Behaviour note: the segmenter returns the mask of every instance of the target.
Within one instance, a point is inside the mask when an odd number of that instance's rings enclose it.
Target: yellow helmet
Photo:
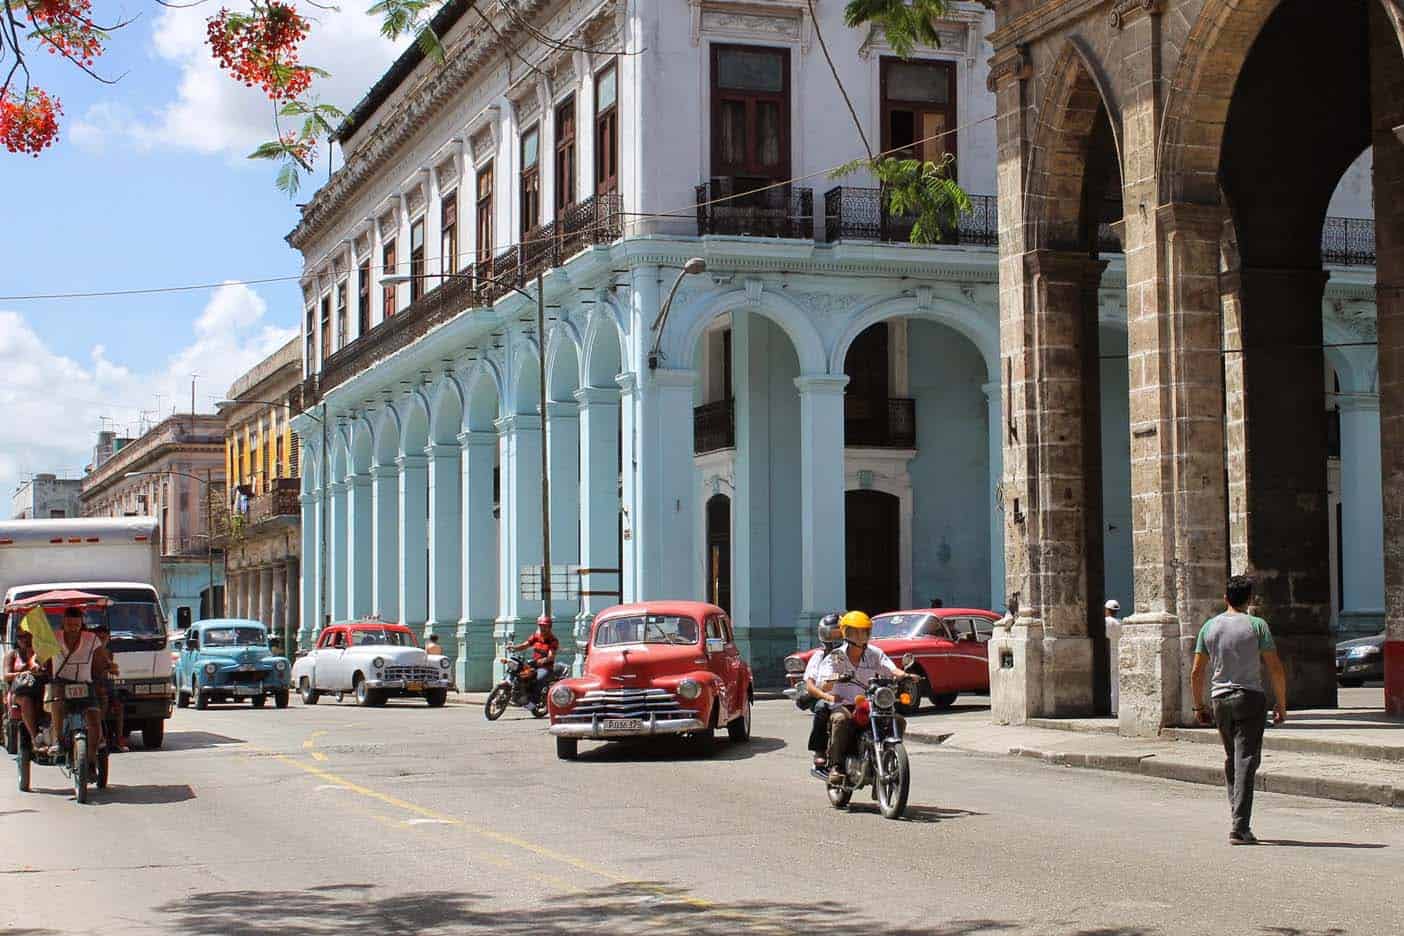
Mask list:
[[[854,629],[871,630],[872,626],[872,622],[869,616],[865,613],[861,611],[849,611],[843,615],[840,621],[840,629]]]

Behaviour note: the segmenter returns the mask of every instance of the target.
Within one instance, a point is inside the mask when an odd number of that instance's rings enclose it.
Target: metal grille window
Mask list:
[[[567,206],[573,203],[576,184],[576,103],[573,94],[557,107],[555,114],[556,157],[555,164],[555,214],[559,218]]]
[[[617,94],[617,66],[612,63],[595,75],[595,190],[597,194],[612,193],[618,191],[618,142],[619,136]]]
[[[520,231],[523,235],[538,223],[540,212],[539,127],[534,126],[522,134],[520,142],[521,165],[520,182]]]
[[[416,302],[424,292],[425,252],[425,222],[423,217],[412,223],[410,230],[410,303]]]

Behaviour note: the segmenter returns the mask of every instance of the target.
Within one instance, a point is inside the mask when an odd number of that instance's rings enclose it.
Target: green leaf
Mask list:
[[[277,175],[275,181],[277,188],[291,197],[299,191],[301,181],[297,162],[291,158],[284,162]]]
[[[287,155],[287,147],[280,141],[267,141],[259,145],[247,158],[252,159],[276,159],[281,158]]]
[[[436,64],[442,64],[445,60],[445,50],[439,38],[430,26],[426,23],[416,34],[415,42],[424,56]]]
[[[917,45],[940,46],[940,39],[934,23],[948,14],[949,0],[850,0],[845,10],[845,23],[850,27],[870,26],[882,31],[887,42],[900,57],[908,58]]]

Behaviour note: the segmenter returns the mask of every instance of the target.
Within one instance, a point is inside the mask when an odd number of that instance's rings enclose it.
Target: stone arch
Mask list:
[[[1111,132],[1111,143],[1118,167],[1122,166],[1119,111],[1113,108],[1106,81],[1094,58],[1077,38],[1071,38],[1050,70],[1051,80],[1040,104],[1034,135],[1024,209],[1029,234],[1028,248],[1077,247],[1082,239],[1084,193],[1091,143],[1099,114],[1105,113]]]
[[[434,444],[454,444],[462,426],[464,411],[464,392],[456,377],[446,374],[437,383],[430,397],[429,414],[429,439]]]
[[[333,483],[343,481],[348,474],[349,454],[349,444],[347,428],[345,424],[340,424],[333,429],[329,435],[329,443],[331,448],[330,459],[330,478]]]
[[[899,297],[873,303],[851,318],[835,343],[828,361],[829,373],[842,374],[848,351],[855,339],[866,329],[879,322],[906,317],[934,321],[950,328],[970,340],[984,360],[987,372],[987,380],[996,380],[1000,372],[998,323],[984,318],[971,306],[935,297],[925,304],[913,298]]]
[[[321,460],[317,445],[308,439],[304,438],[300,457],[301,473],[301,494],[314,494],[319,488],[321,481]]]
[[[615,378],[622,370],[627,351],[623,334],[612,312],[602,311],[591,315],[584,335],[581,371],[584,385],[611,388],[615,387]]]
[[[570,401],[574,392],[581,384],[579,338],[573,326],[563,320],[553,329],[549,340],[546,359],[548,399],[554,401],[565,400]]]
[[[382,409],[376,422],[372,441],[373,445],[374,464],[382,466],[393,465],[398,454],[401,425],[399,415],[393,406],[386,404]]]
[[[801,376],[827,374],[827,359],[821,338],[805,309],[789,298],[768,290],[749,287],[701,296],[682,310],[679,319],[689,323],[686,332],[674,332],[680,339],[664,342],[671,350],[670,359],[683,366],[696,359],[703,333],[716,317],[736,309],[748,307],[772,321],[787,335],[799,361]]]
[[[347,427],[350,438],[349,447],[349,470],[356,474],[367,474],[374,459],[374,430],[370,420],[363,412],[351,417]]]
[[[534,338],[523,338],[514,349],[511,373],[511,392],[507,402],[511,413],[536,415],[540,401],[538,344]]]
[[[500,402],[501,398],[499,376],[494,366],[485,362],[470,375],[467,385],[466,402],[463,411],[463,429],[467,431],[494,432],[494,422],[502,415]]]
[[[399,455],[423,455],[429,439],[430,409],[422,391],[416,389],[396,407],[400,414],[400,426]]]

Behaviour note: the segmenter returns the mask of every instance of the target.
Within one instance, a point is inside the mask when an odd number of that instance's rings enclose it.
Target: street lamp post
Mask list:
[[[213,526],[212,522],[211,469],[206,468],[204,478],[188,473],[175,470],[155,471],[133,471],[125,473],[124,478],[130,478],[151,475],[159,476],[168,475],[184,477],[203,484],[206,503],[206,517],[207,569],[209,604],[209,610],[212,618],[215,614],[215,599],[213,565]]]

